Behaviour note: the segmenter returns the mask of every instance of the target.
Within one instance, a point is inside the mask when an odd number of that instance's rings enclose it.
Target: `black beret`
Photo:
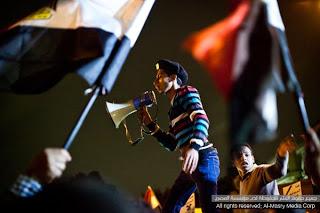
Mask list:
[[[177,81],[179,85],[186,85],[188,80],[188,74],[186,70],[178,63],[167,59],[162,59],[156,62],[156,70],[161,69],[167,74],[170,75],[174,74],[177,75]]]

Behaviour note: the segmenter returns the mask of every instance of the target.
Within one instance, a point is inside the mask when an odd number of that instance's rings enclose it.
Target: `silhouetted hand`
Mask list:
[[[71,161],[71,157],[68,151],[62,148],[47,148],[34,157],[31,163],[26,172],[27,175],[36,179],[40,182],[44,184],[46,184],[61,176],[66,167],[67,162]]]
[[[192,174],[195,170],[197,166],[199,157],[199,155],[198,151],[192,148],[188,148],[184,154],[183,156],[184,158],[182,168],[183,171],[188,174]]]
[[[285,157],[287,155],[288,151],[289,153],[295,150],[296,149],[296,145],[294,141],[294,136],[292,135],[285,137],[281,142],[278,147],[277,150],[278,155],[281,157]]]

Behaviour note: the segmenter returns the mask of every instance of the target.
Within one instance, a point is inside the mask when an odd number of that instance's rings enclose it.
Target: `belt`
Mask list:
[[[199,152],[205,150],[209,149],[209,148],[213,147],[213,144],[209,142],[205,142],[203,146],[201,148],[200,146]],[[180,152],[183,153],[184,153],[184,152],[188,147],[188,145],[183,145],[185,146],[180,147]],[[215,149],[214,147],[213,149]]]
[[[203,153],[201,154],[212,151],[218,153],[217,149],[215,147],[211,146],[204,149],[200,150],[199,149],[199,154],[200,154]]]
[[[207,149],[214,146],[212,145],[214,144],[207,142],[203,145],[205,146],[203,146],[198,149],[200,150],[198,151]]]
[[[217,153],[219,152],[217,150],[214,146],[213,148],[213,144],[208,142],[204,144],[206,145],[202,147],[199,149],[199,154],[204,154],[208,152],[213,151]],[[180,155],[179,160],[183,161],[185,159],[183,158],[185,157],[181,156]],[[182,151],[180,148],[181,153],[182,155]]]

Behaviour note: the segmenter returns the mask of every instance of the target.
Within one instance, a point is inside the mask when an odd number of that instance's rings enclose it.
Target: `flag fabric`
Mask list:
[[[237,33],[246,16],[248,13],[250,4],[246,1],[244,1],[227,17],[221,21],[191,35],[184,43],[184,47],[189,50],[193,57],[203,65],[209,72],[217,88],[227,100],[229,97],[232,85],[232,64],[234,56],[234,51],[236,43],[236,39]]]
[[[281,63],[282,61],[280,48],[281,34],[284,34],[284,27],[276,0],[259,0],[251,1],[247,0],[237,1],[237,6],[228,17],[204,30],[192,35],[186,39],[184,46],[194,57],[198,61],[208,70],[214,81],[215,85],[229,103],[230,119],[230,134],[232,143],[241,143],[245,142],[254,143],[263,141],[274,138],[278,124],[276,98],[276,90],[284,91],[284,85],[281,76]]]
[[[152,188],[150,187],[152,186],[148,186],[144,196],[144,201],[153,209],[155,209],[159,207],[160,209],[162,208],[160,203],[157,198]]]
[[[180,213],[194,213],[196,208],[195,207],[195,193],[192,193],[185,204],[180,210]]]
[[[50,6],[43,8],[22,20],[14,24],[0,34],[0,90],[31,94],[44,92],[61,80],[67,73],[75,72],[88,82],[90,86],[100,83],[109,93],[115,81],[119,71],[118,67],[123,63],[130,50],[134,45],[155,0],[55,0]],[[109,70],[105,74],[101,74],[107,66]]]

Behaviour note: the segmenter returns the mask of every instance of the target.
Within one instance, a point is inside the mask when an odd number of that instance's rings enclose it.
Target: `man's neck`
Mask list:
[[[253,165],[250,169],[246,171],[241,171],[243,170],[238,169],[238,172],[241,178],[242,178],[247,174],[253,171],[257,166],[258,165],[254,164]]]
[[[176,94],[176,91],[179,87],[180,89],[180,86],[176,84],[173,84],[171,88],[166,92],[166,94],[168,98],[169,102],[173,102],[172,101]]]

